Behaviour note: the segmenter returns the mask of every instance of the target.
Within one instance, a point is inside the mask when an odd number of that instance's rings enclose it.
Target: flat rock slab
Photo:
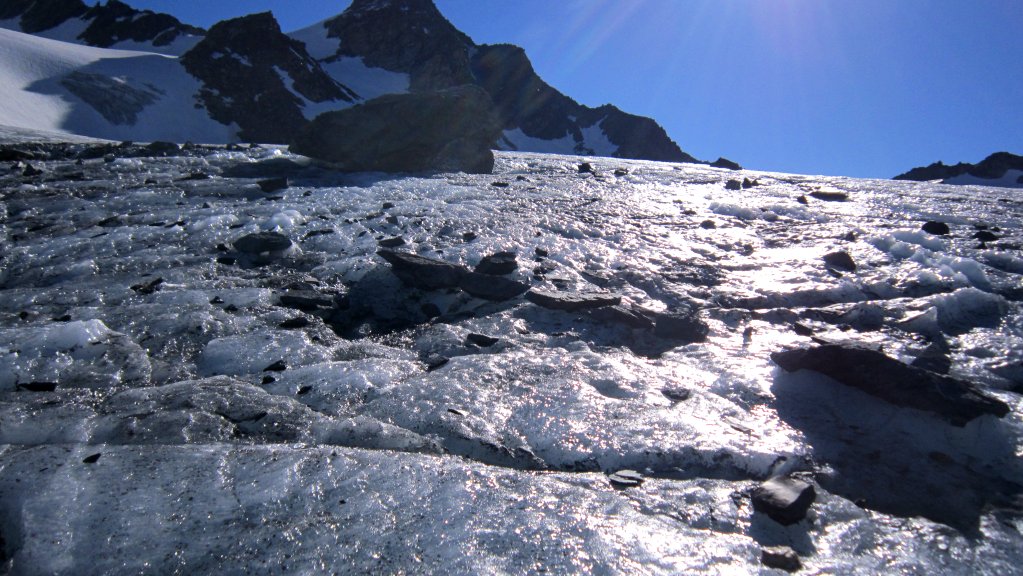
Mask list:
[[[474,297],[494,301],[505,301],[519,296],[528,290],[529,286],[523,283],[503,277],[471,272],[464,275],[459,283],[459,287],[464,291]]]
[[[527,300],[542,307],[555,310],[570,311],[575,311],[619,305],[621,301],[621,296],[613,294],[568,292],[551,292],[534,289],[526,293]]]
[[[755,510],[765,514],[777,522],[784,525],[789,525],[802,521],[816,497],[814,486],[804,481],[789,477],[776,477],[765,481],[752,491],[752,501]]]
[[[772,360],[786,371],[812,370],[830,377],[841,383],[858,389],[896,405],[935,413],[953,425],[962,427],[971,420],[987,414],[1002,417],[1009,413],[1009,405],[984,393],[969,383],[902,363],[885,355],[880,351],[847,344],[825,344],[816,347],[771,353]]]
[[[389,250],[380,250],[376,253],[390,264],[394,273],[408,286],[429,290],[458,287],[462,279],[469,273],[467,269],[457,265],[408,253]]]
[[[313,290],[291,290],[281,293],[279,296],[281,306],[306,311],[312,311],[322,308],[330,308],[334,306],[334,301],[332,297]]]

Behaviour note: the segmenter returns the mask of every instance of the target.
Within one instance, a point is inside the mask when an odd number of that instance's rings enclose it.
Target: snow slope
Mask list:
[[[989,188],[742,172],[760,185],[733,192],[724,183],[738,173],[694,165],[501,152],[494,175],[334,175],[277,148],[199,149],[155,159],[136,148],[103,148],[117,157],[106,163],[81,146],[32,166],[0,164],[0,475],[0,570],[15,574],[198,573],[448,573],[763,574],[762,548],[785,544],[799,553],[806,573],[1010,574],[1023,563],[1023,522],[1018,504],[1023,467],[1023,381],[1022,199]],[[770,361],[770,352],[810,343],[815,337],[881,345],[889,355],[908,362],[941,341],[953,376],[969,380],[1012,407],[1005,418],[985,416],[957,428],[927,412],[896,406],[809,372],[784,373]],[[404,240],[402,250],[468,267],[499,251],[514,251],[519,267],[509,276],[541,290],[613,293],[650,312],[696,308],[710,330],[706,342],[679,344],[591,313],[548,310],[520,297],[495,303],[457,291],[405,288],[378,254],[380,240]],[[771,474],[793,474],[814,483],[818,495],[805,520],[784,527],[752,508],[750,491]],[[231,247],[244,235],[271,230],[295,242],[286,253],[256,266]],[[614,487],[605,473],[630,467],[646,477],[641,487]],[[842,274],[824,265],[822,256],[845,250],[859,266]],[[998,230],[1001,240],[980,245],[971,237],[976,225]],[[932,218],[947,222],[952,234],[932,237],[919,228]],[[290,187],[266,194],[257,181],[288,176]],[[804,198],[820,189],[848,194],[845,203]],[[295,294],[315,295],[314,304],[288,303]],[[487,346],[471,333],[498,339]]]
[[[234,130],[210,119],[204,109],[194,108],[194,96],[200,85],[179,64],[176,58],[159,54],[97,48],[42,38],[0,28],[0,124],[14,127],[31,128],[119,140],[153,140],[227,142],[234,139]],[[109,103],[113,108],[105,116],[80,97],[82,87],[87,90],[91,87],[97,101]],[[125,102],[140,97],[140,105],[121,111]],[[68,88],[69,79],[80,87],[78,93]]]

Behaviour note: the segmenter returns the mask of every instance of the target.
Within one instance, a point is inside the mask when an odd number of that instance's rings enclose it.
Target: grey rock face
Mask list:
[[[492,171],[494,159],[492,150],[501,131],[490,98],[482,89],[471,85],[438,92],[384,96],[352,108],[320,115],[296,137],[291,146],[292,152],[331,163],[343,171],[419,172],[424,171],[461,171],[469,173],[488,173]]]

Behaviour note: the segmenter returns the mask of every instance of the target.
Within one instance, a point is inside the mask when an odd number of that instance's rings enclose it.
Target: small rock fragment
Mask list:
[[[269,371],[272,372],[281,372],[287,370],[287,365],[284,360],[279,360],[269,365],[262,370],[265,372]]]
[[[637,471],[627,469],[623,469],[609,475],[608,478],[611,484],[616,487],[622,488],[640,486],[644,481],[644,477]]]
[[[466,343],[472,345],[483,347],[490,347],[498,343],[500,339],[477,333],[470,333],[466,338]]]
[[[263,193],[270,193],[289,188],[289,182],[287,177],[280,177],[278,178],[270,178],[257,181],[257,184]]]
[[[594,173],[594,168],[589,162],[585,162],[578,165],[578,173]]]
[[[279,325],[280,328],[285,329],[298,329],[306,327],[310,325],[310,322],[307,318],[300,316],[286,320]]]
[[[764,482],[753,490],[752,497],[754,509],[759,512],[764,513],[777,522],[784,525],[794,524],[802,520],[815,500],[816,494],[813,485],[793,477],[775,477]]]
[[[791,548],[787,546],[766,547],[762,551],[761,561],[766,567],[776,568],[790,572],[795,572],[801,569],[802,566],[798,554]]]
[[[854,272],[858,268],[855,262],[848,252],[843,251],[839,251],[827,254],[823,257],[824,263],[831,268],[849,272]]]
[[[930,234],[937,235],[947,235],[951,232],[948,224],[941,222],[933,221],[929,221],[922,225],[921,230]]]
[[[742,184],[739,180],[733,179],[729,179],[725,184],[725,188],[728,190],[737,191],[742,189]]]
[[[101,456],[101,452],[87,456],[81,461],[86,464],[92,464],[98,461]]]

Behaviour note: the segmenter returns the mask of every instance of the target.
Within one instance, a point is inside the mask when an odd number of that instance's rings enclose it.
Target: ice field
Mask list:
[[[1023,197],[1020,190],[725,170],[698,165],[499,152],[494,175],[339,175],[275,147],[195,147],[179,151],[87,143],[37,148],[34,157],[0,164],[0,574],[482,573],[711,574],[773,573],[761,560],[761,549],[782,544],[797,551],[805,574],[1011,574],[1023,567],[1023,254]],[[985,415],[958,426],[931,412],[894,404],[811,371],[785,372],[769,355],[815,341],[869,345],[902,362],[932,362],[1010,407],[1006,416]],[[379,250],[416,254],[471,270],[487,256],[510,251],[518,267],[502,277],[543,293],[620,296],[619,306],[557,311],[526,296],[480,299],[457,287],[422,288],[401,281]],[[817,496],[805,519],[786,526],[753,509],[750,491],[775,475],[813,483]],[[708,330],[702,342],[668,337],[644,323],[677,312],[695,313]],[[291,241],[282,249],[241,249],[240,238],[272,231]],[[607,476],[625,468],[641,473],[642,484],[623,488]],[[922,231],[928,220],[948,224],[948,235]]]

